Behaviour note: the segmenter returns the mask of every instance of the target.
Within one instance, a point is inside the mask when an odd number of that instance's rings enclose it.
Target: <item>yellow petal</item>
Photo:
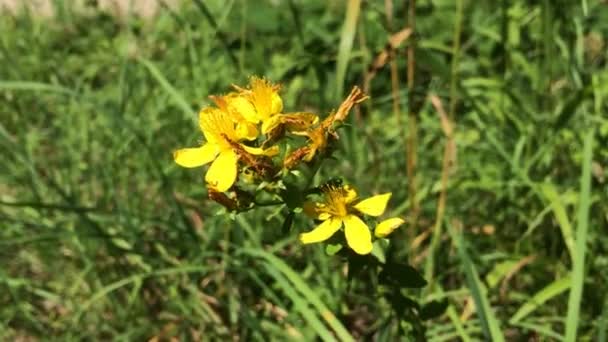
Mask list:
[[[262,134],[266,134],[271,131],[278,127],[281,124],[282,120],[282,115],[280,114],[272,116],[266,120],[262,123]]]
[[[178,150],[173,153],[174,160],[178,165],[189,168],[201,166],[210,162],[214,159],[218,153],[218,148],[216,144],[207,143],[201,147],[195,148],[187,148]]]
[[[345,227],[345,235],[348,245],[352,249],[357,253],[362,255],[369,254],[372,250],[371,234],[369,229],[367,225],[358,217],[354,215],[347,215],[343,220]]]
[[[277,92],[275,90],[272,95],[271,114],[273,114],[280,113],[283,109],[283,103],[281,98]]]
[[[208,118],[218,116],[219,110],[216,108],[209,107],[202,109],[199,113],[199,126],[204,135],[207,142],[216,143],[218,139],[217,138],[217,134],[213,134],[216,132],[212,132],[212,124],[211,126]]]
[[[374,216],[379,216],[383,214],[386,208],[388,202],[392,194],[390,193],[384,193],[386,194],[377,195],[363,200],[355,205],[354,208],[363,213],[367,215]]]
[[[275,145],[267,149],[263,149],[258,147],[252,147],[244,145],[241,145],[245,151],[246,151],[251,154],[256,155],[262,155],[270,157],[277,155],[279,152],[279,147]]]
[[[349,185],[345,185],[344,187],[343,185],[344,193],[344,199],[345,203],[349,204],[356,200],[358,195],[354,187],[353,187]]]
[[[300,234],[299,238],[302,243],[305,244],[320,242],[324,241],[328,239],[341,227],[342,223],[340,219],[335,218],[331,218],[326,220],[310,232]]]
[[[226,98],[226,101],[233,111],[234,110],[244,117],[246,120],[252,123],[259,123],[260,120],[255,109],[254,105],[247,99],[241,96],[231,96]]]
[[[326,220],[330,218],[331,216],[331,214],[327,212],[321,212],[318,217],[319,220]]]
[[[273,115],[280,113],[282,110],[283,104],[278,92],[278,87],[273,85],[269,82],[267,80],[255,77],[251,77],[250,83],[251,93],[250,92],[251,101],[254,105],[257,112],[257,115],[260,120],[265,121]]]
[[[258,135],[258,131],[255,125],[249,122],[240,122],[238,123],[237,124],[237,130],[236,132],[238,136],[238,140],[243,139],[251,141],[256,139]]]
[[[391,233],[405,222],[403,219],[399,218],[390,218],[379,223],[376,227],[374,231],[374,235],[379,238],[383,238],[390,234]]]
[[[233,185],[236,180],[237,174],[237,170],[238,156],[233,150],[226,150],[221,152],[215,161],[211,165],[205,177],[207,184],[218,192],[225,192]]]

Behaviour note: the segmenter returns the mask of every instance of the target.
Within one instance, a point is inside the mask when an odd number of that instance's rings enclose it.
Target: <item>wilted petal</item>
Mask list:
[[[309,141],[308,145],[309,149],[309,153],[302,159],[305,161],[311,161],[315,155],[317,151],[325,149],[327,145],[327,137],[325,131],[320,127],[316,127],[318,128],[308,131],[306,135],[309,137]]]
[[[399,218],[390,218],[379,223],[376,227],[374,231],[374,235],[379,238],[383,238],[390,234],[391,233],[405,222],[403,219]]]
[[[300,234],[299,238],[302,243],[306,244],[320,242],[324,241],[328,239],[341,227],[342,223],[341,219],[332,218],[325,221],[318,226],[310,232]]]
[[[205,177],[206,182],[215,190],[221,192],[227,191],[234,183],[236,181],[237,173],[238,156],[233,150],[227,150],[221,152],[216,160],[212,164]]]
[[[379,216],[383,214],[386,208],[388,202],[392,194],[390,193],[386,193],[379,195],[373,196],[364,200],[363,200],[355,205],[354,208],[363,213],[367,215],[374,216]]]
[[[218,148],[215,144],[207,143],[201,147],[195,148],[187,148],[174,151],[173,156],[176,163],[181,166],[189,168],[201,166],[206,164],[212,161],[217,156],[218,152]]]
[[[369,229],[367,225],[358,217],[354,215],[347,215],[343,220],[345,227],[345,235],[348,245],[352,249],[357,253],[362,255],[369,254],[372,250],[371,234]]]
[[[280,115],[282,123],[286,125],[287,129],[290,131],[302,131],[306,130],[319,121],[318,116],[313,113],[303,112],[298,112],[296,113],[289,113]]]

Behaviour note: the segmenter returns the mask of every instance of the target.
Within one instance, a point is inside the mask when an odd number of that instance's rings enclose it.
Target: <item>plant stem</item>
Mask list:
[[[409,43],[407,50],[407,77],[408,99],[408,124],[407,153],[407,174],[408,180],[409,200],[412,210],[410,219],[411,231],[415,231],[416,224],[418,213],[418,205],[416,197],[416,177],[417,155],[417,142],[418,138],[417,125],[417,113],[415,113],[414,99],[415,77],[415,39]],[[409,0],[409,6],[407,18],[407,22],[408,26],[415,35],[415,0]]]
[[[448,117],[451,122],[454,122],[455,118],[455,111],[458,100],[457,90],[458,78],[458,66],[460,54],[463,11],[463,0],[456,0],[456,20],[453,40],[451,69],[450,92],[450,104]]]
[[[401,117],[399,101],[399,82],[398,67],[397,60],[393,57],[395,57],[395,50],[392,46],[389,50],[390,69],[391,77],[391,83],[393,107],[393,112],[395,116],[397,125],[401,128]],[[393,4],[392,0],[385,0],[385,11],[388,28],[392,35],[393,9]]]

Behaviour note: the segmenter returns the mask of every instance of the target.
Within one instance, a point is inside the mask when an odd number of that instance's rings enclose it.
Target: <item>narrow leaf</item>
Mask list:
[[[571,277],[569,274],[568,276],[557,280],[551,283],[539,291],[530,299],[523,304],[512,317],[509,322],[511,324],[517,323],[535,310],[547,301],[569,289],[571,282]]]
[[[576,239],[576,254],[574,258],[571,289],[568,304],[568,310],[566,322],[565,342],[573,342],[577,340],[577,331],[580,318],[580,309],[583,291],[585,276],[585,270],[586,244],[589,222],[589,212],[591,201],[591,177],[592,151],[595,129],[590,129],[585,138],[584,143],[580,196],[578,209]]]

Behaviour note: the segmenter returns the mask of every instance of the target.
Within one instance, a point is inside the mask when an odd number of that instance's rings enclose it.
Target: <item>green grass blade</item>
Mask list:
[[[179,107],[188,118],[196,121],[196,117],[193,115],[193,111],[191,107],[186,100],[164,76],[161,71],[157,68],[155,64],[148,60],[143,58],[139,58],[138,61],[145,66],[153,77],[161,86],[167,93],[170,97],[173,102]]]
[[[554,185],[550,183],[545,183],[540,187],[543,194],[549,202],[556,219],[561,230],[562,235],[572,260],[574,260],[574,239],[572,226],[568,218],[566,210],[561,200],[560,195]]]
[[[460,328],[464,330],[464,334],[460,332],[446,322],[442,323],[437,322],[437,323],[429,325],[427,331],[426,338],[428,342],[458,341],[463,341],[461,336],[467,336],[467,341],[471,341],[470,336],[477,336],[483,332],[478,319],[470,319]],[[479,338],[474,339],[479,341]]]
[[[317,315],[309,306],[305,299],[300,295],[298,293],[281,272],[280,272],[267,261],[266,264],[266,271],[274,278],[276,282],[283,290],[287,296],[291,299],[294,304],[295,308],[302,316],[310,326],[318,335],[323,341],[336,341],[332,334],[320,320]]]
[[[491,308],[488,299],[486,295],[487,291],[480,280],[477,270],[466,250],[465,242],[461,233],[457,232],[448,224],[448,230],[452,239],[455,243],[458,251],[459,257],[463,264],[467,284],[475,303],[477,314],[481,322],[484,333],[489,340],[496,342],[501,342],[506,341],[500,327],[499,322]]]
[[[339,339],[342,341],[355,341],[349,333],[339,320],[335,316],[325,305],[312,289],[306,284],[305,280],[301,277],[283,261],[277,257],[271,254],[261,250],[248,249],[244,249],[243,252],[252,256],[264,259],[271,265],[280,271],[294,286],[318,312],[319,314],[334,331]]]
[[[179,267],[175,267],[157,270],[149,273],[138,274],[127,277],[111,283],[94,293],[89,299],[81,304],[72,318],[72,322],[75,324],[79,323],[80,318],[91,306],[93,304],[110,293],[130,284],[138,282],[146,278],[164,276],[176,274],[203,273],[209,271],[209,267],[195,266],[181,266]]]
[[[446,312],[455,329],[458,336],[462,342],[468,342],[472,341],[471,338],[467,332],[462,324],[462,322],[456,311],[455,307],[453,305],[449,305]]]
[[[608,295],[605,299],[603,311],[598,321],[598,326],[597,331],[598,329],[597,337],[598,335],[597,341],[600,342],[606,342],[608,339]]]
[[[576,341],[578,325],[580,318],[580,309],[585,277],[585,268],[586,244],[589,222],[589,212],[591,201],[591,167],[593,151],[594,129],[590,129],[585,137],[584,144],[583,161],[581,179],[581,185],[580,198],[578,210],[576,234],[576,251],[572,273],[572,282],[568,305],[568,309],[566,325],[565,341],[570,342]]]
[[[569,274],[568,276],[557,280],[548,285],[539,291],[529,300],[524,303],[516,312],[509,321],[510,324],[516,324],[535,310],[547,301],[569,289],[571,284],[571,277]]]
[[[205,18],[216,32],[217,36],[229,58],[235,67],[239,67],[239,63],[238,60],[231,49],[228,39],[225,34],[221,30],[218,24],[215,19],[215,17],[208,8],[203,1],[199,0],[195,0],[194,2]]]
[[[19,90],[26,91],[49,92],[57,93],[74,96],[76,94],[73,90],[57,85],[42,83],[38,82],[18,81],[0,81],[0,90]]]
[[[470,342],[471,338],[464,328],[463,323],[460,318],[453,304],[449,304],[446,313],[455,329],[458,336],[462,342]],[[440,295],[444,295],[445,293],[442,287],[438,284],[436,284],[435,287],[437,291]]]
[[[342,30],[338,53],[336,71],[336,89],[335,98],[341,98],[343,94],[346,72],[350,58],[354,39],[357,27],[357,25],[361,4],[361,0],[349,0],[347,4],[346,17]]]
[[[514,326],[534,331],[540,335],[543,335],[549,338],[553,341],[563,341],[563,336],[547,327],[536,324],[525,322],[519,322],[514,324]]]

